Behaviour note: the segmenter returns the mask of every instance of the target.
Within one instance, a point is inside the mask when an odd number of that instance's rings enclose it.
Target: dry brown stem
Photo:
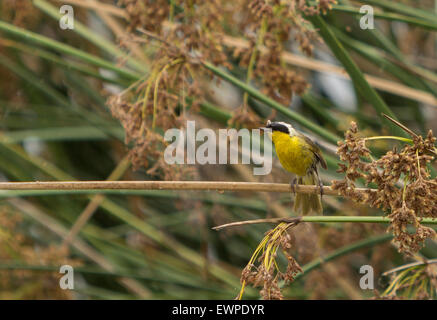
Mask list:
[[[111,189],[126,190],[190,190],[219,191],[246,191],[269,192],[276,192],[287,193],[291,192],[291,188],[289,184],[268,183],[240,182],[210,181],[39,181],[35,182],[0,182],[0,190],[107,190]],[[313,185],[296,185],[295,189],[296,193],[314,193],[320,191],[320,187]],[[329,186],[323,186],[323,195],[339,196],[339,192],[333,189]],[[372,189],[366,188],[355,188],[353,192],[372,192]]]

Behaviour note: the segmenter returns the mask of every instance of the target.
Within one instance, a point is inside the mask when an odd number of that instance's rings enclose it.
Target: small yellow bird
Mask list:
[[[316,213],[322,213],[322,205],[321,201],[322,191],[322,183],[318,176],[317,165],[319,164],[325,169],[327,169],[327,165],[318,146],[309,138],[294,129],[290,124],[282,122],[272,122],[268,119],[267,126],[260,129],[271,129],[271,138],[275,146],[276,152],[281,164],[285,170],[295,174],[298,178],[294,178],[291,182],[291,186],[293,191],[296,183],[307,185],[313,185],[318,184],[320,187],[320,194],[296,194],[294,204],[294,211],[299,212],[304,215],[308,214],[312,211]]]

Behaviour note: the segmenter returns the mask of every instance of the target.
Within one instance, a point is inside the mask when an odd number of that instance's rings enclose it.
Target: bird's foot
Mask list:
[[[296,177],[292,179],[290,183],[291,190],[294,195],[296,194],[296,187],[295,187],[297,183],[297,179]]]
[[[320,194],[321,200],[323,197],[323,182],[319,179]]]

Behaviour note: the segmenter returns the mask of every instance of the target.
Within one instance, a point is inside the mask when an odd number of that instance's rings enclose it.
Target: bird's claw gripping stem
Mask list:
[[[293,178],[290,183],[291,190],[294,195],[296,194],[296,187],[295,187],[297,183],[297,178]]]
[[[323,197],[323,192],[324,194],[323,189],[323,182],[319,179],[320,194],[321,200]]]

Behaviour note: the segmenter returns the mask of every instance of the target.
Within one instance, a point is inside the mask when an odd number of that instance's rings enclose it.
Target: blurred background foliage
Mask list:
[[[431,0],[415,1],[380,1],[222,0],[205,1],[159,0],[52,0],[1,0],[0,8],[0,181],[82,180],[177,180],[290,182],[275,157],[272,175],[254,176],[250,165],[218,165],[168,166],[162,159],[163,144],[162,133],[169,128],[182,128],[187,120],[196,120],[197,128],[257,127],[269,119],[287,121],[320,143],[330,169],[320,173],[325,185],[338,178],[336,144],[353,119],[365,136],[403,134],[381,118],[381,111],[391,115],[419,134],[425,135],[429,129],[437,130],[437,3]],[[231,299],[239,293],[241,272],[269,226],[256,225],[215,232],[210,227],[231,221],[268,217],[292,216],[290,195],[152,190],[111,191],[0,191],[0,298],[122,299],[129,298],[164,299]],[[409,269],[391,283],[380,274],[407,261],[390,242],[391,237],[380,224],[328,224],[302,224],[292,230],[293,255],[305,272],[283,290],[284,297],[295,299],[352,299],[369,298],[386,292],[390,297],[435,298],[435,274],[419,268],[420,276],[414,277]],[[379,215],[383,213],[336,197],[324,197],[325,215]],[[75,290],[59,289],[59,266],[71,263],[75,268]],[[360,267],[367,264],[374,267],[376,291],[359,289]],[[59,9],[64,3],[74,7],[74,30],[61,30]],[[372,5],[375,16],[375,29],[360,29],[361,5]],[[378,156],[401,143],[383,140],[371,143],[372,152]],[[437,257],[437,244],[430,240],[415,259]],[[79,216],[89,215],[91,219],[74,234],[70,231]],[[243,298],[259,298],[258,291],[248,287]],[[409,279],[410,289],[395,290],[403,279]],[[322,264],[319,257],[330,261]]]

